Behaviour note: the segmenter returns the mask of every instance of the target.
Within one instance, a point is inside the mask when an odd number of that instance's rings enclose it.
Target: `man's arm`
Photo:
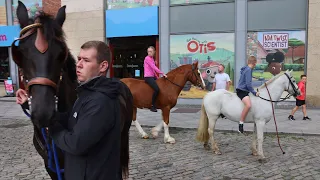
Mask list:
[[[245,73],[246,84],[247,88],[252,94],[256,95],[256,91],[253,89],[252,84],[252,77],[251,70],[247,70]]]
[[[55,120],[59,122],[63,127],[64,128],[66,129],[68,125],[67,122],[69,114],[69,112],[56,112],[55,116]],[[25,109],[29,110],[29,108],[28,101],[27,101],[21,105],[23,109]]]
[[[230,78],[228,74],[226,74],[227,78],[226,85],[226,90],[229,91],[230,87],[230,82],[231,82]]]
[[[79,115],[79,118],[76,124],[71,131],[64,130],[60,131],[54,131],[55,128],[59,129],[59,127],[55,127],[51,133],[54,140],[58,147],[67,152],[76,155],[80,155],[88,153],[88,149],[95,145],[108,131],[114,127],[115,123],[115,113],[116,103],[108,101],[106,102],[105,100],[101,101],[94,100],[90,100],[85,106],[82,111],[84,115]]]

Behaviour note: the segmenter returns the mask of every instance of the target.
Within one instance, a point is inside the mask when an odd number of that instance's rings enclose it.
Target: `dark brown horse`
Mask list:
[[[65,20],[65,6],[61,7],[58,12],[56,18],[54,18],[44,13],[42,13],[34,19],[29,19],[27,9],[23,3],[18,1],[17,15],[21,29],[18,47],[13,41],[12,48],[12,53],[14,61],[22,71],[23,79],[29,98],[28,100],[29,104],[28,108],[31,114],[31,118],[34,128],[33,143],[37,151],[44,160],[45,167],[51,178],[55,180],[58,179],[57,174],[50,169],[48,165],[48,152],[41,132],[41,128],[48,127],[54,123],[52,118],[56,111],[63,112],[70,111],[76,99],[76,88],[78,84],[76,73],[75,60],[71,54],[66,44],[62,27]],[[120,93],[119,97],[121,114],[120,118],[121,122],[121,148],[120,157],[122,172],[124,177],[128,176],[129,156],[129,130],[132,122],[133,108],[133,97],[128,87],[122,82],[119,89]],[[64,159],[63,152],[57,148],[57,153],[61,170],[64,169]],[[51,144],[51,138],[49,137],[49,141]]]
[[[158,135],[158,133],[164,125],[164,143],[175,143],[175,139],[170,136],[168,127],[169,123],[170,110],[176,105],[178,97],[180,93],[187,81],[190,81],[194,86],[199,86],[203,89],[205,89],[205,85],[200,73],[198,69],[198,62],[194,62],[196,63],[181,66],[167,73],[167,78],[160,78],[156,80],[157,85],[158,84],[160,91],[156,101],[156,107],[162,111],[163,122],[158,125],[152,129],[152,134],[155,139]],[[136,119],[137,112],[137,108],[141,109],[146,108],[150,109],[152,102],[152,95],[154,91],[144,80],[140,80],[132,78],[124,78],[120,80],[125,83],[130,89],[134,99],[133,120],[135,123],[136,127],[143,138],[149,138],[148,134],[144,132],[140,125]]]

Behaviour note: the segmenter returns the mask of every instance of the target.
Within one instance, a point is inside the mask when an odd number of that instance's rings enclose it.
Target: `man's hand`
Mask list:
[[[162,75],[166,78],[167,78],[167,75],[165,74]]]
[[[16,103],[21,105],[25,103],[27,101],[28,97],[27,98],[27,93],[26,91],[22,89],[18,89],[16,92]]]
[[[256,91],[256,95],[258,98],[260,93],[258,91],[257,93]]]

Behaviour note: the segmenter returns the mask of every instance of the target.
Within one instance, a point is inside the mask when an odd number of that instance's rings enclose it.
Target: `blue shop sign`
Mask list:
[[[118,37],[141,36],[158,35],[158,23],[159,25],[158,18],[159,20],[158,13],[158,6],[150,6],[152,7],[130,8],[110,10],[106,10],[106,38]]]
[[[20,29],[19,25],[14,25],[16,26],[0,26],[0,47],[6,47],[11,46],[12,42],[16,39],[19,38]]]

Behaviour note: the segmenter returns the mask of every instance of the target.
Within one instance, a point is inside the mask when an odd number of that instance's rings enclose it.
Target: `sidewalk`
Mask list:
[[[278,133],[285,133],[305,135],[320,135],[320,109],[307,109],[308,116],[313,119],[311,121],[302,121],[303,115],[301,109],[297,111],[295,115],[296,121],[289,121],[287,117],[291,111],[291,109],[275,109],[276,121],[278,128]],[[197,128],[200,115],[200,107],[195,105],[186,106],[178,105],[171,110],[170,116],[170,120],[169,127],[186,128]],[[4,97],[0,99],[0,120],[7,119],[27,119],[27,116],[23,112],[20,106],[14,102],[14,98],[10,97]],[[155,113],[148,110],[144,110],[138,109],[137,119],[142,126],[155,126],[161,122],[163,122],[162,119],[161,110]],[[215,130],[228,131],[238,131],[238,123],[231,121],[227,119],[218,119]],[[276,132],[275,124],[273,119],[267,123],[265,128],[265,132],[270,133]],[[244,127],[245,131],[253,131],[253,124],[247,124],[245,123]],[[131,128],[135,128],[134,126]]]
[[[298,110],[295,115],[295,121],[289,121],[287,116],[291,113],[291,109],[276,109],[275,111],[276,121],[279,133],[284,133],[306,135],[320,135],[320,109],[307,109],[308,116],[313,119],[311,121],[302,121],[303,116],[302,112]],[[172,108],[170,115],[170,120],[169,127],[188,128],[197,128],[200,115],[200,108],[193,108],[189,107],[187,108]],[[141,125],[152,126],[159,124],[162,120],[161,111],[156,112],[151,112],[148,110],[138,110],[137,119]],[[222,131],[238,131],[238,123],[225,119],[219,118],[214,129]],[[267,123],[264,131],[268,133],[272,133],[276,132],[275,124],[273,119]],[[245,131],[253,131],[253,124],[245,123],[244,127]]]

